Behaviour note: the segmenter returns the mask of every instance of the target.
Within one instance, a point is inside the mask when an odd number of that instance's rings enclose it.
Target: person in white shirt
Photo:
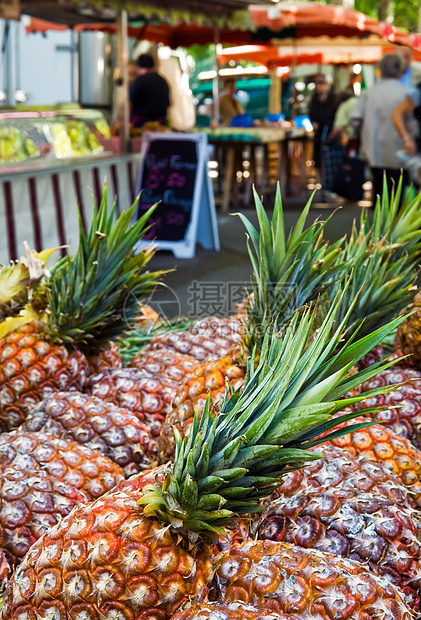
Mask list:
[[[371,170],[373,186],[372,204],[375,205],[377,196],[382,196],[384,174],[386,176],[389,192],[393,184],[397,184],[402,172],[404,185],[408,184],[408,176],[407,171],[402,171],[402,163],[399,157],[399,151],[402,146],[402,140],[392,121],[391,116],[396,107],[404,101],[408,91],[399,80],[402,73],[402,60],[400,56],[395,54],[390,54],[383,57],[379,64],[381,80],[362,94],[352,111],[350,117],[351,123],[360,131],[361,145],[363,153]],[[410,119],[408,119],[408,132],[412,133]]]

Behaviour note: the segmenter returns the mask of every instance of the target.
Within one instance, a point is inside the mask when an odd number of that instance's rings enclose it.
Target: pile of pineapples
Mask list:
[[[365,211],[350,236],[330,245],[324,238],[324,221],[306,224],[310,201],[291,232],[285,231],[281,198],[277,193],[271,221],[256,195],[257,229],[240,213],[247,233],[252,274],[247,296],[235,316],[165,324],[141,303],[165,275],[147,270],[154,249],[135,253],[135,245],[146,231],[150,211],[134,224],[135,204],[117,219],[105,193],[86,232],[81,223],[78,251],[46,266],[51,252],[26,252],[26,258],[0,269],[0,579],[3,585],[2,619],[24,620],[396,620],[416,618],[420,608],[421,578],[421,374],[420,298],[414,295],[421,252],[421,198],[400,200],[400,186],[395,194],[385,195],[370,219]]]

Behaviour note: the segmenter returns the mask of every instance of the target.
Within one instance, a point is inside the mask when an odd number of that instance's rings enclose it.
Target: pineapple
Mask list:
[[[332,418],[345,404],[338,399],[374,371],[368,369],[355,375],[348,374],[352,365],[398,324],[398,320],[335,354],[335,349],[343,334],[344,324],[332,332],[337,307],[335,303],[312,340],[308,341],[317,313],[308,310],[293,318],[280,337],[268,334],[262,344],[258,360],[250,360],[243,393],[226,396],[219,416],[213,418],[207,405],[201,416],[197,412],[188,439],[178,438],[174,464],[160,468],[152,485],[144,483],[152,474],[134,476],[87,506],[80,505],[33,545],[6,588],[1,619],[28,617],[86,617],[109,616],[166,619],[188,600],[195,601],[204,597],[212,572],[212,548],[209,543],[224,533],[223,527],[234,521],[239,514],[248,515],[259,509],[259,500],[277,487],[280,475],[318,458],[305,450],[320,442],[314,438],[345,420]],[[406,608],[393,589],[388,599],[397,611]],[[375,603],[380,585],[370,589],[370,601]],[[361,396],[346,400],[345,406],[358,401]]]
[[[299,470],[289,473],[283,477],[281,485],[275,489],[269,497],[264,500],[263,505],[269,509],[276,500],[287,498],[300,498],[301,489],[318,490],[325,492],[338,489],[349,492],[350,498],[353,493],[366,493],[376,498],[380,497],[395,503],[410,506],[411,498],[406,487],[400,483],[394,475],[383,465],[366,459],[362,456],[354,455],[332,445],[334,439],[310,450],[323,457]],[[370,426],[366,431],[374,427]]]
[[[175,448],[173,429],[177,428],[183,435],[187,432],[192,422],[192,412],[211,394],[211,406],[216,405],[220,398],[225,381],[237,387],[245,372],[246,360],[255,346],[259,347],[264,334],[286,323],[297,308],[315,299],[326,290],[326,281],[342,270],[340,242],[329,247],[323,240],[323,223],[315,222],[308,229],[303,228],[311,206],[311,200],[305,207],[296,225],[287,237],[285,233],[281,196],[278,188],[271,223],[268,218],[260,200],[255,192],[255,202],[260,232],[240,213],[250,240],[248,249],[252,268],[252,291],[242,310],[247,313],[241,333],[241,354],[237,347],[218,356],[218,361],[199,369],[184,385],[177,396],[174,410],[169,413],[163,427],[159,444],[160,459],[164,461],[173,456]],[[180,339],[182,335],[170,334],[173,340]],[[214,380],[217,386],[214,392]],[[210,323],[206,320],[205,327]]]
[[[51,268],[51,273],[35,290],[29,306],[15,318],[9,318],[0,325],[0,425],[3,430],[11,430],[23,422],[29,410],[45,396],[59,390],[82,389],[89,369],[86,354],[98,353],[102,345],[123,334],[138,311],[138,296],[149,291],[162,273],[148,273],[143,270],[154,252],[149,249],[134,255],[134,246],[145,230],[146,214],[130,227],[136,204],[124,212],[113,225],[114,208],[108,213],[106,188],[99,209],[95,208],[90,230],[86,235],[81,224],[78,250],[74,256],[67,255]]]
[[[224,398],[227,382],[234,391],[238,390],[243,386],[245,375],[245,369],[237,364],[229,357],[223,357],[217,360],[208,362],[191,375],[177,391],[172,407],[167,414],[159,436],[157,442],[159,458],[161,462],[165,462],[173,458],[175,447],[174,428],[183,435],[191,427],[196,409],[202,410],[209,396],[213,410],[217,413]]]
[[[383,424],[368,427],[331,440],[331,445],[350,451],[354,456],[363,457],[367,460],[377,462],[385,466],[390,472],[394,474],[407,489],[411,500],[419,508],[421,501],[421,453],[407,438],[397,435]],[[354,421],[364,421],[365,417],[357,418]]]
[[[413,369],[396,366],[394,368],[381,371],[373,378],[363,383],[362,390],[367,393],[373,388],[400,383],[395,389],[384,395],[368,398],[358,406],[363,413],[366,407],[379,406],[383,408],[376,413],[374,420],[381,422],[395,433],[411,441],[418,450],[421,446],[418,435],[421,421],[420,399],[421,387],[421,372]]]
[[[317,463],[304,468],[302,482],[297,486],[289,479],[293,474],[287,475],[282,486],[277,491],[278,498],[271,501],[256,525],[260,538],[288,542],[302,547],[316,549],[359,561],[367,566],[374,572],[385,577],[404,591],[406,601],[412,608],[416,603],[421,582],[421,522],[407,499],[406,489],[381,465],[355,458],[337,448],[322,447],[322,455],[328,459],[326,464]]]
[[[170,332],[163,335],[159,334],[151,338],[147,345],[140,351],[141,355],[148,354],[152,352],[160,352],[164,353],[169,350],[188,355],[192,358],[202,363],[222,357],[236,347],[237,337],[233,338],[224,335],[220,336],[217,330],[207,328],[203,334],[197,329],[192,329],[192,331]],[[231,322],[232,318],[227,320]]]
[[[399,328],[396,337],[396,347],[404,354],[410,356],[408,361],[412,363],[417,369],[421,369],[421,336],[420,332],[421,302],[421,292],[418,292],[414,297],[412,303],[408,308],[413,312]]]
[[[11,430],[19,426],[24,420],[28,411],[45,396],[62,389],[73,389],[80,390],[86,381],[89,370],[88,363],[84,354],[48,340],[44,335],[44,323],[36,322],[31,322],[9,333],[0,340],[0,427],[1,431]]]
[[[3,550],[10,565],[14,568],[27,553],[31,546],[46,532],[61,521],[76,506],[88,503],[89,497],[82,491],[42,470],[29,471],[16,469],[11,466],[0,470],[0,546]]]
[[[45,250],[39,253],[31,251],[27,243],[24,242],[26,257],[7,266],[0,266],[0,324],[7,318],[16,316],[24,307],[28,302],[33,291],[38,285],[43,276],[47,274],[46,262],[54,250]]]
[[[101,347],[99,350],[86,355],[92,374],[96,374],[107,368],[113,368],[115,369],[124,367],[123,365],[119,347],[115,342],[111,341]]]
[[[104,455],[120,466],[127,477],[146,469],[154,467],[156,463],[156,444],[151,435],[148,428],[131,412],[92,396],[77,392],[58,392],[50,397],[45,399],[35,406],[19,430],[25,433],[29,432],[35,434],[41,431],[63,439],[72,440]],[[79,462],[77,466],[83,469],[83,464]]]
[[[100,373],[91,377],[85,389],[92,395],[126,409],[137,415],[148,428],[154,438],[158,437],[167,414],[176,395],[179,384],[178,379],[171,379],[171,374],[179,375],[179,370],[167,374],[151,373],[143,369],[127,368],[113,370],[107,369]]]
[[[405,603],[399,590],[384,578],[373,574],[359,562],[337,557],[331,554],[313,549],[306,549],[281,542],[249,540],[222,553],[216,559],[216,572],[212,594],[222,606],[241,603],[265,610],[267,614],[291,614],[296,620],[411,620],[415,615]]]
[[[184,611],[177,613],[171,620],[295,620],[292,616],[281,613],[268,613],[264,610],[255,608],[251,606],[236,602],[230,604],[210,603],[208,602],[195,605]]]
[[[73,441],[60,439],[43,432],[30,432],[15,431],[0,434],[0,469],[12,467],[17,470],[33,472],[40,469],[84,492],[90,500],[94,499],[102,495],[124,479],[122,470],[110,460],[104,457],[98,452]]]

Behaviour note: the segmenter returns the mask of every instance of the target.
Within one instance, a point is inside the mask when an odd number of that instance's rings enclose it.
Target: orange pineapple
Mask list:
[[[114,208],[108,213],[106,189],[98,211],[95,207],[90,230],[86,234],[81,224],[79,248],[74,256],[67,255],[55,263],[35,290],[28,303],[16,317],[8,317],[0,325],[0,428],[10,430],[22,423],[30,409],[45,396],[60,390],[82,389],[89,369],[87,355],[93,358],[103,356],[104,346],[112,356],[114,348],[108,343],[128,330],[131,321],[138,314],[138,298],[155,286],[160,273],[147,273],[144,269],[153,254],[151,248],[135,254],[135,246],[144,231],[146,221],[143,217],[130,227],[136,204],[122,214],[114,224]]]
[[[94,499],[102,495],[124,479],[123,473],[120,467],[98,452],[76,442],[58,438],[44,432],[26,432],[20,431],[0,434],[0,469],[12,467],[17,470],[33,472],[40,469],[86,493],[89,499]]]
[[[25,422],[21,427],[21,431],[37,432],[41,431],[61,438],[75,441],[103,454],[121,467],[126,477],[130,476],[144,469],[149,469],[156,464],[156,445],[147,426],[140,421],[137,416],[130,412],[98,398],[77,392],[57,392],[37,405],[28,416]]]
[[[341,558],[325,552],[297,547],[286,543],[269,541],[248,541],[220,554],[216,560],[216,572],[212,594],[223,605],[238,603],[264,609],[267,614],[290,614],[298,620],[378,620],[411,620],[414,616],[412,610],[405,604],[401,592],[386,579],[372,573],[359,562]]]
[[[11,430],[19,426],[24,420],[27,414],[43,397],[59,390],[81,390],[85,382],[89,367],[86,357],[79,351],[69,349],[61,345],[48,342],[43,336],[43,326],[39,323],[31,323],[15,330],[0,340],[0,427],[2,431]]]
[[[308,310],[294,317],[281,339],[266,337],[261,348],[259,361],[249,365],[243,393],[224,398],[219,417],[212,416],[208,406],[196,416],[188,438],[178,440],[174,464],[159,468],[153,483],[145,485],[154,472],[134,476],[87,506],[79,505],[32,547],[6,587],[1,620],[25,617],[97,618],[103,616],[165,620],[187,601],[198,601],[205,595],[213,567],[212,544],[238,516],[250,514],[259,509],[259,500],[275,488],[281,475],[316,457],[306,451],[309,442],[317,444],[321,432],[344,420],[331,418],[342,408],[337,399],[360,381],[358,374],[346,381],[351,353],[347,346],[330,359],[329,346],[335,348],[343,330],[331,333],[337,307],[333,305],[324,322],[308,345],[304,336],[311,331],[316,315]],[[353,356],[361,356],[397,325],[395,321],[376,334],[353,344]],[[397,595],[387,597],[399,608]]]
[[[375,425],[356,431],[331,440],[333,446],[348,450],[355,456],[363,457],[368,460],[377,462],[383,465],[399,479],[400,483],[406,487],[412,500],[417,506],[421,506],[421,452],[407,439],[396,434],[384,425]],[[359,422],[358,417],[354,421]],[[365,420],[364,416],[361,421]]]
[[[188,433],[193,421],[195,410],[203,410],[207,397],[210,397],[210,406],[217,413],[224,398],[227,382],[232,390],[239,390],[244,383],[245,369],[234,363],[230,357],[223,357],[217,360],[208,362],[191,375],[178,390],[171,409],[167,414],[157,443],[160,461],[165,462],[171,459],[175,452],[175,446],[174,427],[184,436]]]

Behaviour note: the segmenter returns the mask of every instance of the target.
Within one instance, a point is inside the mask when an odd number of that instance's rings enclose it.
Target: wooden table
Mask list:
[[[215,130],[205,129],[209,141],[215,148],[215,155],[220,174],[220,184],[222,192],[222,212],[228,212],[231,203],[238,206],[238,192],[240,184],[237,180],[237,172],[242,176],[244,155],[246,149],[249,154],[248,178],[243,182],[245,206],[250,206],[251,194],[251,189],[254,184],[259,194],[265,194],[268,187],[272,187],[279,181],[283,196],[289,195],[291,190],[291,170],[292,144],[297,143],[301,144],[312,139],[312,134],[304,129],[275,127],[276,128],[256,128],[219,128]],[[304,189],[306,185],[306,163],[303,156],[299,163],[300,181]],[[258,150],[263,151],[262,166],[257,165]]]

